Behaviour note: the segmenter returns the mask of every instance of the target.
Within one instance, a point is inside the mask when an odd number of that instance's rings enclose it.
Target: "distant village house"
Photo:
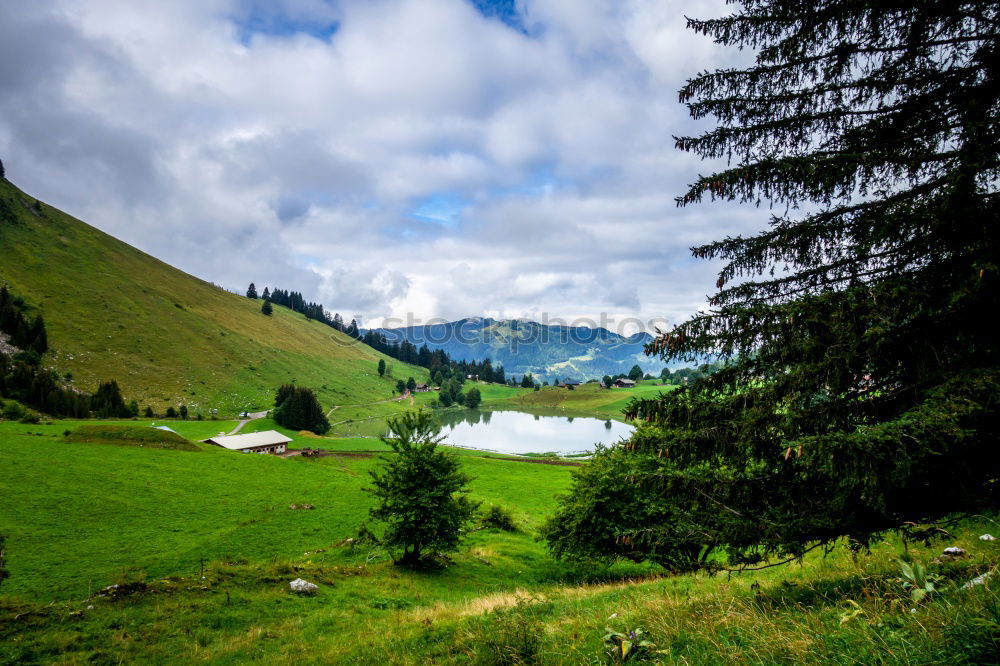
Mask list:
[[[273,430],[254,433],[231,435],[221,435],[204,440],[204,443],[212,444],[230,450],[245,453],[270,454],[284,454],[287,450],[287,444],[293,440]]]
[[[619,378],[614,381],[612,385],[616,388],[632,388],[636,386],[636,382],[630,379],[626,378]]]

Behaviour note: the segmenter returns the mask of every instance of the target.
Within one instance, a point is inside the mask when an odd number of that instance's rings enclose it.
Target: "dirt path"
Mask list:
[[[408,389],[404,393],[397,397],[368,403],[344,405],[335,405],[331,407],[325,415],[329,418],[336,409],[343,407],[365,407],[392,402],[398,402],[408,397],[410,400],[411,407],[414,403],[413,398]]]
[[[265,417],[267,415],[267,411],[261,411],[263,412],[250,413],[248,418],[240,421],[232,431],[227,434],[229,435],[234,435],[238,434],[243,427],[250,421]]]

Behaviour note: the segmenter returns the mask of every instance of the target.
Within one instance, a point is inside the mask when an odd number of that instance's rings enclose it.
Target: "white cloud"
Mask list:
[[[703,304],[715,267],[688,259],[690,245],[764,226],[764,212],[723,206],[676,209],[673,200],[707,165],[673,149],[672,135],[696,131],[675,93],[689,75],[722,64],[719,48],[685,29],[683,15],[720,15],[722,2],[679,3],[648,0],[524,0],[520,5],[528,35],[482,16],[465,0],[290,0],[264,5],[225,0],[125,4],[108,0],[40,0],[0,4],[0,150],[10,178],[30,192],[199,277],[240,289],[249,281],[295,289],[345,315],[447,317],[483,314],[599,317],[600,312],[679,320]],[[441,199],[456,209],[438,223],[413,216],[421,205]],[[268,7],[266,34],[248,32],[247,16],[258,7]],[[331,39],[280,28],[289,26],[338,24]]]

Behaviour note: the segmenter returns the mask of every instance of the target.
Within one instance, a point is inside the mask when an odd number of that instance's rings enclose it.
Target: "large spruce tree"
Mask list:
[[[644,423],[626,446],[598,454],[546,528],[555,554],[647,558],[674,569],[708,567],[710,553],[727,552],[729,566],[751,564],[773,556],[799,556],[808,549],[846,537],[860,547],[888,530],[909,529],[996,505],[998,481],[997,411],[1000,400],[998,337],[987,315],[998,310],[1000,141],[1000,4],[989,2],[744,1],[734,14],[717,20],[689,20],[690,27],[724,45],[757,50],[753,66],[704,73],[689,81],[679,93],[694,118],[715,117],[719,125],[701,136],[677,138],[677,147],[710,159],[727,158],[729,168],[698,179],[678,201],[682,207],[709,199],[771,205],[770,228],[754,237],[730,237],[692,250],[695,256],[724,262],[709,310],[661,334],[646,350],[666,361],[696,361],[713,354],[726,361],[722,370],[654,400],[634,401],[627,412]]]

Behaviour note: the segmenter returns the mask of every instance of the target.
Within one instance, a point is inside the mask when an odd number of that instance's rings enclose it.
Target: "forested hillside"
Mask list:
[[[509,375],[530,373],[540,380],[571,379],[579,381],[627,372],[638,363],[644,370],[658,375],[664,364],[643,354],[643,346],[653,339],[647,333],[639,333],[626,337],[603,328],[547,325],[531,321],[511,320],[500,321],[489,318],[467,318],[447,323],[399,328],[377,329],[390,340],[405,340],[418,346],[426,344],[430,349],[442,349],[454,358],[482,361],[488,359],[495,365],[501,364]]]

